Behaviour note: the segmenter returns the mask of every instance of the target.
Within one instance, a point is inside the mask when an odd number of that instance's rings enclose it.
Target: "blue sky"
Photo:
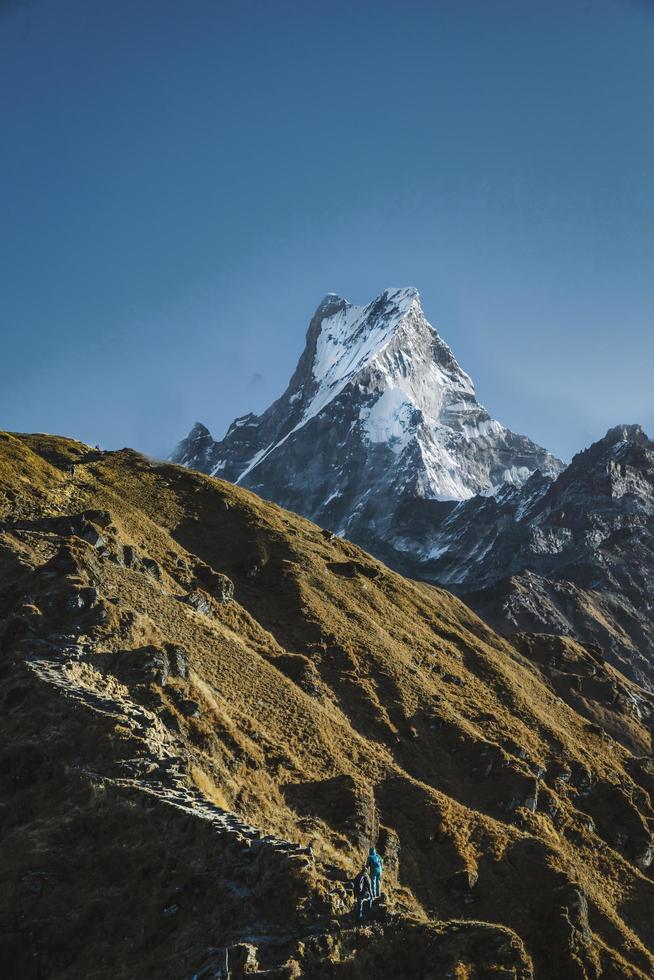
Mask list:
[[[619,422],[640,421],[654,437],[654,57],[654,3],[631,0],[442,0],[438,2],[146,0],[0,0],[0,428],[63,433],[111,448],[129,445],[156,455],[165,455],[197,418],[221,436],[234,415],[265,408],[284,388],[302,349],[308,318],[328,290],[365,304],[387,286],[416,285],[428,316],[475,380],[480,398],[495,417],[566,458]]]

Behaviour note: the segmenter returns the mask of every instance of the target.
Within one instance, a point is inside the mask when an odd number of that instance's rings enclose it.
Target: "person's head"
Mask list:
[[[369,855],[372,855],[376,853],[375,847],[373,846],[371,846],[369,850]]]

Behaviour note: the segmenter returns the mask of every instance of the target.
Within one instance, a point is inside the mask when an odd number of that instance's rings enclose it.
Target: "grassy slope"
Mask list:
[[[389,856],[389,884],[399,918],[391,935],[335,939],[292,953],[306,976],[319,976],[327,961],[344,976],[355,976],[378,955],[405,957],[407,976],[421,976],[427,940],[453,919],[482,920],[508,927],[523,941],[540,977],[650,976],[654,973],[651,876],[636,865],[653,818],[646,777],[633,755],[651,755],[651,732],[631,711],[612,706],[609,739],[599,724],[607,714],[592,692],[581,706],[545,676],[538,639],[517,647],[498,637],[459,601],[440,590],[403,579],[346,541],[327,539],[318,527],[234,486],[170,465],[153,464],[130,450],[100,455],[70,440],[0,435],[0,508],[5,630],[2,653],[5,755],[1,773],[9,798],[27,817],[2,816],[6,944],[25,975],[26,955],[51,965],[33,976],[128,976],[135,961],[141,974],[183,976],[179,950],[237,935],[240,921],[306,924],[312,917],[306,902],[332,901],[317,871],[267,871],[250,880],[226,850],[220,857],[233,879],[206,881],[212,847],[203,828],[187,831],[178,816],[113,791],[105,793],[76,775],[71,740],[85,765],[131,755],[130,732],[62,705],[26,675],[19,662],[35,638],[66,631],[89,641],[87,668],[132,685],[127,665],[172,641],[189,651],[190,678],[148,684],[147,697],[174,731],[189,776],[205,793],[267,831],[313,844],[318,859],[355,870],[371,835],[378,831]],[[77,577],[42,579],[64,538],[55,519],[93,508],[111,515],[100,550],[76,538],[72,545]],[[63,601],[71,589],[96,587],[104,619],[78,617],[73,623]],[[476,937],[451,953],[460,977],[482,975],[484,942]],[[220,583],[213,569],[235,583],[235,600],[225,605],[210,600],[208,616],[180,600],[191,592],[218,595]],[[173,927],[160,916],[181,867],[184,903]],[[33,897],[24,881],[35,869],[34,849],[51,876]],[[86,853],[64,830],[67,820],[88,836]],[[254,890],[246,912],[233,895],[238,887]],[[44,732],[67,766],[53,769]],[[80,852],[76,875],[65,869],[68,849]],[[538,809],[525,808],[541,769]],[[181,697],[198,702],[198,718],[180,710]],[[75,943],[80,917],[87,919],[88,939]],[[39,915],[39,936],[29,937],[29,919]],[[16,918],[17,901],[24,902],[23,922]],[[97,832],[106,823],[110,842]],[[24,767],[35,777],[21,781]]]

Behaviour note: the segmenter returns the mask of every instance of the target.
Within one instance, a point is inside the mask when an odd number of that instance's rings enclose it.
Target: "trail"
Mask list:
[[[118,788],[135,790],[154,796],[161,802],[211,823],[214,829],[235,846],[248,849],[268,848],[280,854],[305,855],[308,860],[313,860],[312,848],[268,834],[241,819],[236,813],[223,809],[206,797],[199,789],[188,785],[184,761],[179,752],[180,745],[155,713],[136,702],[129,694],[128,689],[114,678],[100,672],[84,660],[85,652],[72,636],[64,636],[55,641],[41,641],[45,651],[31,653],[25,659],[26,665],[39,680],[58,689],[67,700],[129,729],[133,737],[140,741],[143,755],[113,762],[111,771],[87,773]]]
[[[198,788],[188,785],[185,765],[179,751],[181,745],[156,714],[139,704],[130,696],[127,688],[110,675],[105,675],[85,661],[86,651],[73,635],[35,642],[39,649],[25,656],[26,666],[39,681],[58,690],[63,698],[75,706],[129,729],[133,738],[138,740],[143,754],[112,762],[110,770],[80,770],[83,774],[119,790],[139,792],[154,797],[158,802],[210,823],[213,831],[246,862],[266,851],[283,859],[293,856],[303,857],[306,862],[315,862],[311,848],[264,832],[209,800]],[[260,949],[283,950],[290,940],[333,933],[333,919],[318,915],[315,921],[297,931],[275,935],[257,929],[245,931],[222,948],[204,947],[186,951],[205,955],[204,965],[191,976],[195,979],[241,976],[241,966],[251,954],[256,964]],[[342,882],[346,876],[343,870],[331,865],[320,865],[320,872],[328,880]],[[247,972],[257,976],[269,975],[269,971],[248,968]],[[234,962],[237,972],[232,972]]]

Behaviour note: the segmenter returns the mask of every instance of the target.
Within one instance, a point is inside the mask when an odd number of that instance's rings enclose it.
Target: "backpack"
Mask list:
[[[360,872],[354,880],[354,892],[357,897],[369,897],[371,890],[369,878],[365,872]]]

